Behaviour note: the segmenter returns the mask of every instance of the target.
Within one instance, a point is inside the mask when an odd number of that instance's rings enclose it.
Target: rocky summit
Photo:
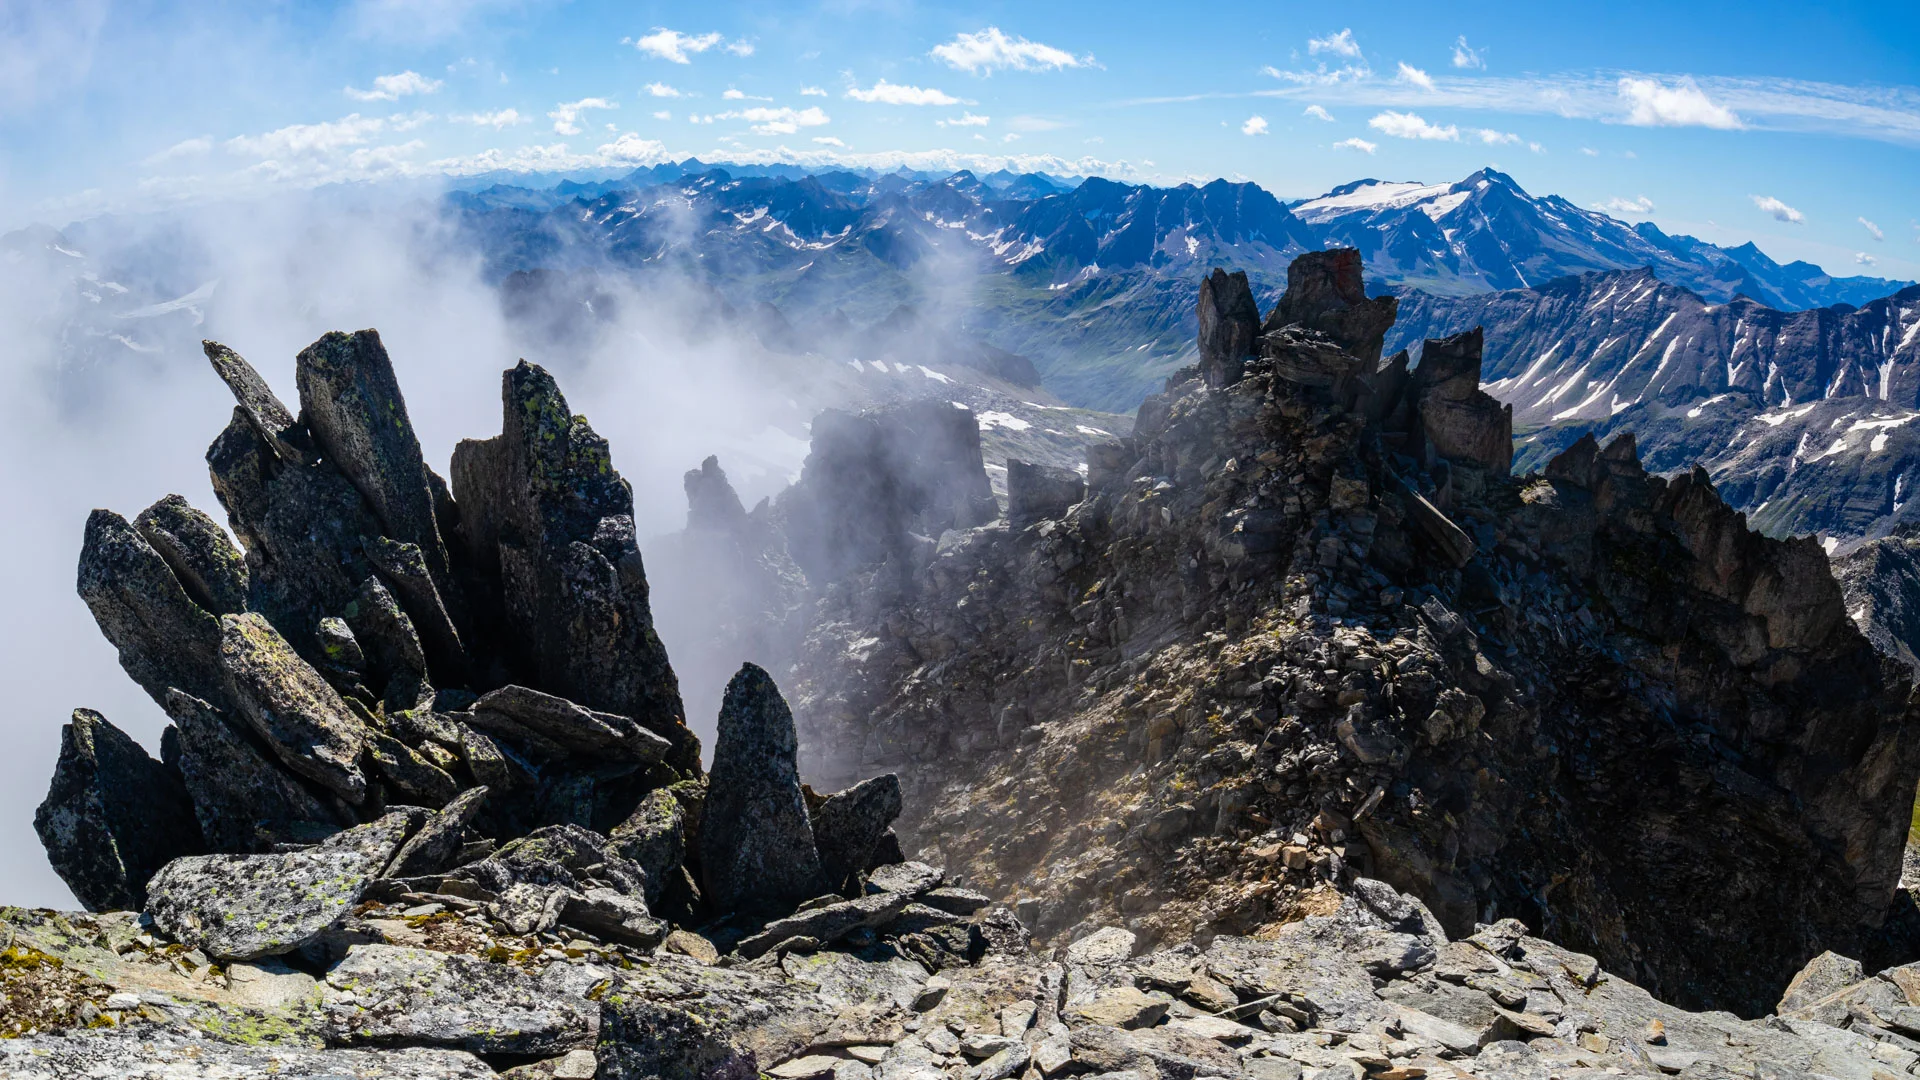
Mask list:
[[[1246,275],[1215,271],[1199,288],[1199,359],[1141,406],[1129,436],[1090,444],[1084,471],[1010,459],[998,502],[973,412],[941,400],[822,415],[796,484],[748,512],[713,457],[686,474],[688,529],[649,548],[657,576],[699,575],[711,614],[696,655],[733,658],[705,759],[652,615],[631,490],[548,372],[524,361],[504,374],[502,433],[458,445],[447,482],[426,463],[379,335],[330,333],[297,356],[295,413],[235,351],[206,343],[237,408],[207,457],[231,533],[175,495],[132,518],[97,510],[85,529],[78,589],[129,674],[172,718],[157,759],[95,711],[75,711],[35,827],[86,912],[0,910],[0,1076],[884,1080],[1391,1080],[1616,1076],[1888,1078],[1920,1070],[1920,914],[1899,882],[1919,763],[1909,667],[1860,633],[1905,609],[1911,556],[1896,535],[1852,561],[1844,593],[1818,543],[1754,534],[1702,472],[1649,475],[1630,436],[1576,442],[1532,475],[1510,476],[1513,411],[1480,389],[1483,337],[1477,328],[1385,356],[1397,302],[1366,295],[1358,253],[1328,250],[1294,260],[1284,297],[1263,317]]]

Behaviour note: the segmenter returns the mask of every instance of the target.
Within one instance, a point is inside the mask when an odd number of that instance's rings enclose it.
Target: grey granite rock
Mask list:
[[[485,1062],[469,1053],[408,1047],[376,1050],[334,1049],[283,1043],[236,1044],[137,1030],[104,1033],[46,1035],[0,1040],[0,1075],[17,1080],[64,1080],[87,1077],[151,1080],[257,1080],[263,1076],[281,1080],[489,1080],[497,1074]]]
[[[722,707],[699,842],[702,872],[708,899],[724,911],[750,904],[793,903],[824,891],[823,874],[797,771],[797,743],[793,718],[770,675],[751,663],[744,665],[729,684]]]
[[[591,1045],[599,1007],[582,996],[564,993],[551,982],[512,965],[496,963],[476,957],[379,944],[354,945],[345,958],[327,973],[323,998],[328,1040],[338,1045],[412,1045],[520,1055],[552,1055]]]
[[[220,854],[183,857],[168,863],[149,883],[146,911],[158,929],[172,938],[221,960],[249,960],[295,951],[332,927],[357,903],[421,815],[421,811],[392,813],[373,823],[338,833],[319,847],[276,854]]]
[[[651,906],[659,903],[671,875],[679,871],[687,854],[686,831],[687,814],[680,800],[670,790],[660,789],[647,794],[628,818],[609,833],[610,849],[639,866],[646,876],[646,900]]]
[[[143,537],[166,562],[190,598],[203,609],[216,616],[245,610],[248,596],[248,577],[244,558],[221,527],[179,495],[167,495],[140,513],[133,523]]]
[[[900,814],[903,804],[897,775],[888,774],[872,778],[830,796],[815,809],[811,816],[813,837],[820,860],[824,883],[837,890],[843,888],[850,878],[870,867],[875,849],[883,836]]]
[[[172,859],[201,850],[204,842],[186,790],[177,772],[150,757],[140,745],[93,710],[79,709],[62,731],[61,751],[48,794],[35,813],[34,825],[54,869],[87,909],[95,911],[141,907],[150,878]]]
[[[408,877],[432,873],[446,868],[459,853],[465,829],[482,807],[491,789],[482,784],[462,792],[426,821],[397,851],[385,873],[391,877]]]
[[[225,688],[219,660],[221,628],[217,617],[193,601],[165,559],[132,524],[111,510],[95,510],[88,517],[79,565],[77,587],[104,636],[116,647],[121,667],[157,702],[163,703],[167,689],[177,687],[211,701],[225,701]]]
[[[256,613],[223,616],[220,661],[227,674],[236,710],[288,768],[355,804],[361,801],[367,788],[359,762],[367,740],[366,728],[336,692],[288,643],[266,618]]]
[[[483,695],[472,707],[469,722],[497,736],[551,753],[591,755],[605,761],[651,762],[663,760],[673,749],[670,742],[626,717],[588,709],[564,698],[511,684]]]
[[[169,693],[165,706],[179,736],[179,768],[209,850],[239,854],[267,850],[275,842],[341,825],[336,812],[255,744],[255,739],[208,703],[176,690]]]

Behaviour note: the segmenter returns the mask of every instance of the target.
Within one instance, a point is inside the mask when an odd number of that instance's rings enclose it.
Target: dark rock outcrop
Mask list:
[[[1421,433],[1439,457],[1505,474],[1512,464],[1512,406],[1499,402],[1481,389],[1482,331],[1477,328],[1449,338],[1425,342],[1419,367],[1413,371],[1409,393],[1415,400],[1421,420]]]
[[[1908,525],[1887,536],[1860,545],[1834,559],[1832,569],[1841,586],[1850,617],[1881,653],[1898,660],[1920,677],[1920,657],[1915,650],[1920,644],[1920,530]]]
[[[755,665],[745,664],[730,683],[722,708],[707,798],[701,824],[699,847],[705,890],[712,901],[727,909],[758,899],[771,903],[800,901],[827,888],[796,766],[797,743],[792,715],[769,675]]]
[[[1370,370],[1380,362],[1385,335],[1395,322],[1398,302],[1392,295],[1369,299],[1365,294],[1361,253],[1349,247],[1303,253],[1289,264],[1286,290],[1263,324],[1263,332],[1270,333],[1292,324],[1325,334]]]
[[[62,731],[61,752],[49,793],[36,812],[34,826],[54,867],[89,911],[138,908],[144,903],[149,879],[172,859],[201,850],[203,841],[181,778],[173,768],[153,759],[134,741],[96,712],[79,708]]]
[[[873,865],[874,855],[903,806],[900,784],[896,776],[889,774],[869,779],[824,799],[811,813],[812,834],[819,856],[825,884],[835,891],[844,891],[848,882]]]
[[[270,850],[274,844],[320,835],[349,823],[338,802],[317,796],[276,761],[275,754],[258,746],[259,737],[207,703],[175,689],[168,696],[167,711],[174,724],[180,750],[177,764],[209,851],[241,853]]]
[[[1202,280],[1197,301],[1198,340],[1202,378],[1211,386],[1220,387],[1238,381],[1246,360],[1257,352],[1260,327],[1260,314],[1245,272],[1228,273],[1218,268]]]
[[[78,589],[104,635],[118,650],[121,666],[148,694],[163,705],[168,688],[176,687],[213,700],[226,699],[219,657],[221,630],[218,618],[192,600],[163,556],[124,517],[107,510],[95,510],[89,517],[79,566]]]
[[[1074,470],[1011,459],[1007,461],[1008,522],[1017,528],[1042,520],[1061,517],[1085,496],[1087,482]]]
[[[175,577],[195,604],[215,616],[246,610],[248,590],[248,578],[244,558],[225,533],[210,517],[194,508],[179,495],[168,495],[146,509],[134,520],[135,527],[173,571]]]
[[[228,677],[236,710],[287,768],[356,805],[365,798],[367,783],[359,761],[369,739],[365,724],[317,671],[304,661],[263,615],[249,613],[222,617],[221,664]]]

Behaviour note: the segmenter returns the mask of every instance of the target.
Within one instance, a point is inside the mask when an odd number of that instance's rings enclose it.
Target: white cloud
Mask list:
[[[718,32],[695,35],[689,35],[673,30],[656,27],[652,33],[634,40],[632,44],[638,51],[679,64],[690,64],[690,55],[704,52],[720,44],[724,38]]]
[[[754,44],[744,41],[734,41],[725,46],[726,51],[734,55],[742,57],[752,56],[756,50]]]
[[[661,110],[651,113],[652,117],[657,120],[667,121],[671,121],[672,117],[672,113],[668,110]]]
[[[1348,149],[1373,155],[1377,149],[1377,144],[1355,137],[1339,141],[1333,144],[1335,148]]]
[[[1435,90],[1435,83],[1429,74],[1402,61],[1398,65],[1398,70],[1395,78],[1395,82],[1416,86],[1429,91]]]
[[[647,93],[654,98],[679,98],[684,96],[683,92],[669,85],[659,82],[648,83],[643,89]]]
[[[569,103],[557,104],[553,110],[548,113],[548,117],[554,121],[553,131],[563,135],[577,135],[582,131],[577,122],[582,112],[593,109],[610,109],[617,108],[616,104],[603,98],[593,97]]]
[[[941,119],[936,121],[937,126],[944,127],[971,127],[986,126],[990,121],[990,117],[964,112],[961,117],[954,119]]]
[[[815,96],[824,97],[829,96],[827,91],[822,88],[814,86],[802,86],[799,91],[800,96]]]
[[[1457,39],[1453,48],[1452,63],[1454,67],[1465,69],[1485,69],[1484,51],[1472,48],[1462,34]]]
[[[513,125],[530,122],[531,118],[522,116],[513,107],[502,110],[461,115],[456,115],[449,118],[456,122],[494,128],[500,130]]]
[[[1268,134],[1268,123],[1262,116],[1254,115],[1243,122],[1240,129],[1244,135],[1254,136]]]
[[[1521,141],[1518,134],[1503,132],[1493,129],[1482,128],[1475,130],[1474,134],[1478,137],[1483,144],[1492,145],[1515,144]]]
[[[1536,141],[1528,143],[1529,150],[1536,154],[1544,154],[1547,152],[1544,146],[1540,143]]]
[[[1631,200],[1616,196],[1603,203],[1594,204],[1594,209],[1621,216],[1643,216],[1651,213],[1655,208],[1654,203],[1647,197],[1643,195]]]
[[[385,130],[386,121],[376,117],[363,117],[356,113],[336,121],[301,125],[292,125],[257,136],[238,136],[230,139],[224,144],[231,153],[271,159],[286,156],[324,156],[340,150],[365,144],[371,136]]]
[[[1315,104],[1310,104],[1303,109],[1302,115],[1327,122],[1334,122],[1334,117],[1322,106]]]
[[[850,88],[846,93],[845,97],[857,101],[882,104],[923,106],[927,105],[946,106],[969,103],[936,89],[890,83],[882,77],[871,89]]]
[[[1854,263],[1865,266],[1874,266],[1878,259],[1864,252],[1857,252],[1854,256]]]
[[[1269,65],[1262,68],[1262,74],[1299,86],[1320,86],[1331,87],[1343,84],[1353,85],[1371,78],[1372,70],[1364,64],[1348,64],[1336,69],[1330,69],[1322,61],[1311,71],[1284,71]]]
[[[1875,241],[1880,242],[1884,242],[1885,238],[1885,233],[1877,224],[1862,216],[1857,218],[1858,222],[1865,228]]]
[[[394,114],[388,118],[389,129],[395,132],[405,132],[413,130],[435,119],[434,115],[425,111],[417,111],[407,114]]]
[[[1743,128],[1743,123],[1732,110],[1711,100],[1691,78],[1682,77],[1669,87],[1652,78],[1621,77],[1618,82],[1619,97],[1629,110],[1625,123],[1640,126],[1698,126],[1729,130]]]
[[[143,164],[151,166],[171,160],[204,155],[211,150],[214,141],[211,136],[202,136],[181,141],[144,159]]]
[[[350,97],[362,101],[395,101],[404,96],[433,93],[443,86],[443,81],[429,79],[414,71],[408,70],[397,74],[377,76],[374,80],[374,89],[364,90],[347,87],[344,92]]]
[[[754,132],[761,135],[784,134],[793,134],[803,127],[817,127],[830,123],[830,118],[818,107],[796,110],[789,107],[772,108],[764,107],[755,107],[747,109],[724,112],[707,118],[706,123],[716,119],[741,119],[750,123]]]
[[[1443,127],[1431,124],[1416,114],[1388,110],[1369,119],[1369,126],[1387,135],[1398,138],[1435,141],[1458,141],[1458,128],[1452,125]]]
[[[743,100],[747,96],[742,92],[734,88],[730,88],[722,93],[723,99],[730,100]]]
[[[977,33],[959,33],[954,40],[931,49],[930,55],[955,69],[978,75],[990,74],[996,70],[1040,71],[1094,66],[1093,56],[1076,56],[1062,49],[1006,34],[996,27],[990,26]]]
[[[1592,157],[1596,157],[1600,156],[1598,150],[1588,147],[1581,147],[1580,152],[1583,156]]]
[[[1349,57],[1359,57],[1362,51],[1355,41],[1351,29],[1344,29],[1339,32],[1323,38],[1310,39],[1308,43],[1309,55],[1317,55],[1323,52]]]
[[[1782,222],[1794,224],[1804,223],[1804,214],[1775,197],[1754,195],[1750,197],[1756,207]]]
[[[846,148],[846,144],[838,138],[830,136],[817,136],[812,138],[812,141],[817,144],[839,148]]]

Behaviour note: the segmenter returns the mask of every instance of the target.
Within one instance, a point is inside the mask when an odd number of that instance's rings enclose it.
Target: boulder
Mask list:
[[[328,1041],[336,1045],[407,1045],[456,1049],[482,1054],[555,1055],[592,1044],[599,1007],[582,996],[568,993],[555,981],[510,965],[469,956],[381,944],[358,944],[327,973],[322,998]]]
[[[413,621],[377,576],[369,576],[361,585],[355,597],[344,609],[345,622],[366,659],[364,667],[372,686],[379,688],[390,711],[397,712],[416,708],[432,695],[425,652]]]
[[[405,839],[403,825],[409,815],[399,814],[337,834],[318,847],[275,854],[219,854],[183,857],[170,862],[150,881],[145,909],[157,928],[175,940],[222,960],[248,960],[293,952],[321,935],[351,910]]]
[[[661,761],[672,752],[672,744],[628,718],[588,709],[569,700],[512,684],[482,696],[471,708],[470,722],[485,731],[536,751],[545,750],[548,756],[591,755],[600,760],[647,763]]]
[[[1043,520],[1059,518],[1086,496],[1087,483],[1076,470],[1027,462],[1009,457],[1007,461],[1008,522],[1017,528]]]
[[[670,791],[662,789],[648,793],[629,817],[609,833],[609,849],[639,866],[646,876],[645,897],[649,905],[659,905],[671,875],[678,872],[684,861],[687,849],[685,830],[687,814],[679,799]]]
[[[1202,279],[1196,304],[1201,373],[1208,385],[1219,389],[1239,381],[1246,359],[1256,354],[1261,323],[1258,306],[1252,295],[1247,275],[1243,270],[1230,273],[1216,267],[1210,275]]]
[[[431,817],[395,854],[385,874],[392,877],[409,877],[433,873],[446,868],[459,853],[467,826],[482,807],[491,789],[482,785],[462,792]]]
[[[218,852],[241,853],[269,850],[275,843],[340,827],[339,812],[305,787],[256,744],[256,738],[208,703],[177,690],[170,692],[165,706],[178,734],[180,771],[208,849]]]
[[[913,896],[907,893],[881,892],[854,900],[828,904],[799,911],[790,916],[768,923],[760,932],[742,940],[735,949],[739,955],[748,959],[759,957],[789,939],[804,938],[821,945],[831,944],[856,930],[884,925],[902,912],[912,902]]]
[[[217,523],[178,495],[167,495],[135,517],[135,527],[173,571],[175,577],[197,605],[215,616],[243,611],[247,606],[248,578],[244,557]]]
[[[405,1047],[370,1049],[342,1049],[268,1042],[230,1043],[207,1039],[198,1031],[157,1033],[144,1026],[70,1037],[50,1036],[0,1040],[0,1075],[25,1078],[120,1077],[147,1080],[237,1080],[266,1076],[279,1080],[491,1080],[498,1075],[484,1060],[465,1052]]]
[[[117,648],[120,665],[155,701],[163,704],[168,689],[175,686],[208,700],[225,701],[225,686],[219,659],[221,628],[217,617],[193,601],[164,557],[124,517],[103,508],[88,515],[78,573],[78,591],[105,637]]]
[[[62,731],[61,750],[50,790],[35,814],[34,825],[53,867],[88,911],[140,908],[145,901],[149,879],[171,860],[202,850],[203,840],[186,790],[177,772],[149,756],[141,746],[95,711],[78,709]]]
[[[756,1080],[760,1072],[754,1055],[733,1045],[722,1024],[673,1006],[639,998],[609,997],[600,1013],[599,1080]]]
[[[706,897],[722,911],[749,905],[791,903],[819,894],[826,885],[797,771],[797,740],[792,714],[768,673],[750,663],[744,665],[729,683],[721,711],[705,809],[699,835],[699,850]]]
[[[842,890],[850,878],[872,866],[872,858],[881,840],[901,811],[903,803],[897,775],[887,774],[869,779],[826,798],[812,813],[812,834],[820,859],[824,883],[836,890]]]
[[[250,613],[223,616],[220,662],[228,677],[236,710],[288,768],[356,805],[366,796],[366,779],[359,766],[369,733],[336,691],[290,645],[263,615]]]

